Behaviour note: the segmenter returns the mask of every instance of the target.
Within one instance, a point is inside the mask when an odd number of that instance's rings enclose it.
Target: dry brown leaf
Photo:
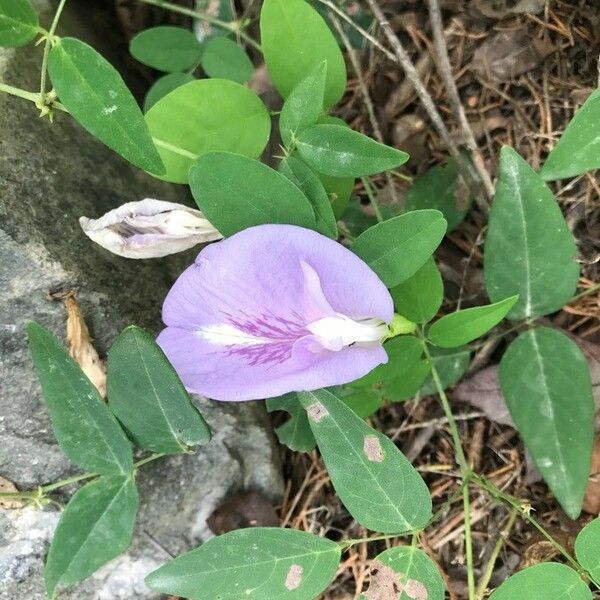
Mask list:
[[[16,509],[21,507],[25,504],[19,500],[6,498],[0,498],[0,508],[9,509]],[[0,492],[11,493],[18,492],[18,490],[14,484],[8,480],[0,477]]]
[[[523,30],[512,30],[499,32],[487,38],[475,52],[473,57],[472,68],[482,79],[491,78],[498,81],[507,81],[538,66],[545,58],[557,49],[550,42],[536,38],[532,39],[530,34]]]
[[[73,290],[53,297],[62,299],[67,310],[67,338],[70,354],[79,365],[103,398],[106,398],[106,368],[104,363],[100,358],[92,343],[89,331],[82,313],[77,302]]]

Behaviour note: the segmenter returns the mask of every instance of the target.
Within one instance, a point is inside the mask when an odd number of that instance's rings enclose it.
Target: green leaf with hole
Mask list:
[[[162,98],[178,87],[195,80],[194,76],[188,73],[169,73],[158,79],[152,86],[147,93],[144,102],[144,112],[148,112],[148,110]]]
[[[366,528],[383,533],[401,533],[425,527],[431,516],[431,497],[421,476],[389,438],[370,427],[338,398],[326,390],[318,390],[313,392],[302,392],[298,394],[301,403],[307,411],[311,427],[335,490],[353,518]]]
[[[597,517],[586,525],[579,533],[575,541],[575,553],[577,560],[584,569],[589,573],[596,583],[600,583],[600,517]]]
[[[25,45],[35,38],[40,32],[38,16],[35,10],[29,0],[0,0],[0,46],[11,47],[19,47]]]
[[[244,83],[252,77],[254,70],[254,66],[247,53],[235,42],[223,36],[217,36],[206,41],[204,45],[204,49],[201,60],[201,65],[204,71],[209,77],[227,79],[240,83]]]
[[[108,371],[107,384],[110,409],[131,434],[139,446],[157,453],[175,454],[189,451],[190,447],[204,444],[211,440],[211,432],[201,415],[193,405],[177,374],[152,336],[141,329],[132,326],[122,332],[112,346],[108,354]]]
[[[600,168],[600,89],[596,89],[587,99],[568,124],[557,144],[547,157],[541,170],[541,177],[545,180],[553,180],[577,176],[591,170]]]
[[[518,296],[513,296],[492,304],[457,311],[444,316],[435,322],[428,328],[427,335],[429,339],[434,345],[445,348],[453,348],[467,344],[483,335],[502,321],[518,300]]]
[[[471,200],[467,189],[459,184],[459,175],[456,161],[450,160],[444,165],[435,165],[417,178],[407,192],[405,200],[405,207],[407,211],[423,209],[436,209],[441,211],[448,223],[448,233],[462,222],[468,210]]]
[[[274,398],[270,398],[266,400],[266,407],[268,412],[281,411],[285,411],[289,413],[290,417],[283,425],[278,426],[275,430],[278,440],[292,450],[300,452],[311,452],[316,446],[316,442],[308,421],[307,413],[300,404],[296,393],[290,393]]]
[[[164,180],[179,183],[188,183],[188,172],[193,163],[201,156],[207,153],[220,151],[233,152],[253,158],[260,156],[268,142],[271,126],[269,114],[263,102],[249,89],[235,82],[221,79],[206,79],[192,82],[179,87],[156,103],[146,114],[146,120],[167,170]]]
[[[118,72],[94,49],[80,40],[72,38],[62,38],[50,51],[48,59],[48,70],[51,80],[60,100],[76,120],[88,131],[113,150],[135,165],[155,175],[165,174],[165,168],[154,145],[140,108]]]
[[[202,55],[202,46],[191,30],[173,26],[158,26],[140,32],[131,39],[129,48],[131,55],[140,62],[157,70],[169,73],[184,71],[194,68],[199,62]]]
[[[283,175],[260,162],[242,155],[225,152],[213,152],[202,157],[191,167],[189,176],[192,193],[200,209],[214,226],[226,237],[244,229],[257,225],[274,223],[281,224],[292,224],[308,228],[315,229],[315,217],[311,204],[299,188]]]
[[[513,574],[492,593],[489,600],[592,600],[592,595],[589,588],[580,577],[576,571],[563,564],[546,562],[535,565]]]
[[[553,194],[537,173],[511,148],[505,147],[501,151],[500,172],[490,216],[485,246],[484,267],[486,290],[491,300],[495,302],[512,295],[519,294],[519,299],[507,316],[511,319],[524,319],[549,314],[561,308],[575,293],[579,277],[579,267],[576,261],[577,247]]]
[[[280,116],[279,123],[280,134],[286,147],[290,148],[292,141],[303,129],[316,123],[322,115],[324,106],[324,98],[327,70],[327,65],[325,61],[320,64],[303,80],[295,87],[284,103]]]
[[[463,347],[447,349],[445,348],[432,347],[430,351],[432,362],[438,373],[444,390],[456,384],[466,372],[469,366],[471,353],[469,347],[465,346]],[[422,385],[421,390],[422,395],[432,395],[437,394],[437,387],[432,377],[430,375]]]
[[[397,312],[413,322],[421,324],[429,322],[437,313],[442,303],[444,288],[441,275],[433,257],[430,257],[424,265],[410,277],[402,283],[394,287],[390,291]]]
[[[126,436],[94,386],[60,343],[50,332],[35,322],[30,322],[27,328],[30,348],[35,368],[41,383],[43,394],[51,416],[54,433],[61,448],[72,461],[87,471],[104,474],[122,473],[127,476],[133,468],[132,451]]]
[[[370,569],[370,590],[383,589],[390,590],[390,594],[385,596],[386,600],[405,600],[409,599],[420,600],[444,600],[445,596],[444,582],[437,566],[423,550],[413,546],[398,546],[388,549],[380,554],[372,561]],[[358,600],[367,600],[371,597],[368,592],[360,595]]]
[[[326,109],[341,99],[346,87],[346,68],[342,53],[329,27],[320,15],[305,0],[264,0],[260,18],[261,41],[266,64],[273,83],[283,98],[287,98],[298,84],[304,80],[314,69],[325,61],[327,62],[327,75],[324,99]]]
[[[405,152],[380,143],[360,133],[339,125],[327,124],[316,124],[301,131],[296,141],[297,148],[300,155],[307,164],[320,173],[335,177],[357,177],[370,175],[393,169],[405,163],[409,157]]]
[[[77,583],[90,575],[103,565],[127,549],[131,542],[134,523],[139,503],[137,490],[131,477],[117,476],[103,477],[80,488],[72,498],[62,514],[52,541],[45,568],[45,579],[48,596],[54,598],[57,588]]]
[[[334,577],[341,557],[341,548],[337,543],[302,531],[279,528],[249,528],[236,530],[211,539],[199,547],[178,557],[148,575],[145,580],[148,587],[154,590],[195,600],[210,598],[222,600],[237,600],[244,597],[250,600],[280,599],[305,600],[318,597]]]
[[[361,378],[349,384],[352,387],[359,387],[382,384],[388,380],[404,376],[421,358],[423,354],[423,346],[421,341],[412,335],[404,335],[393,338],[384,344],[384,348],[388,356],[388,362],[380,365]]]
[[[594,433],[594,404],[591,379],[586,359],[577,345],[557,329],[537,328],[522,333],[508,348],[501,361],[499,371],[501,388],[511,415],[537,467],[564,510],[572,518],[578,518],[589,476]]]
[[[295,156],[288,156],[280,163],[279,171],[298,187],[309,201],[312,206],[315,217],[317,230],[324,235],[333,238],[337,238],[337,225],[329,197],[319,178],[305,163]]]
[[[422,210],[407,213],[372,226],[358,237],[352,245],[352,250],[372,268],[389,288],[399,285],[414,275],[429,259],[443,238],[446,230],[446,222],[441,213],[435,210]]]

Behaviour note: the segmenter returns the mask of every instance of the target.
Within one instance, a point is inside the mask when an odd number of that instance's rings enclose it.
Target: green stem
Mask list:
[[[558,542],[530,513],[530,509],[524,507],[518,499],[506,493],[484,477],[473,473],[471,478],[472,482],[488,492],[494,497],[511,507],[523,518],[536,528],[541,535],[581,574],[584,572],[574,557],[567,551],[565,547]]]
[[[63,10],[67,0],[61,0],[58,6],[46,38],[45,43],[41,69],[40,90],[40,97],[39,95],[40,104],[44,104],[46,100],[46,89],[47,67],[49,52],[52,45],[54,36]]]
[[[188,16],[205,21],[218,26],[234,33],[258,51],[262,52],[262,48],[254,39],[241,29],[239,22],[227,22],[217,18],[209,14],[191,9],[163,0],[138,0],[141,2],[163,8],[170,11]]]
[[[373,209],[378,222],[383,222],[384,220],[379,207],[375,194],[374,190],[370,182],[367,177],[362,177],[361,180]]]
[[[431,372],[441,404],[447,419],[463,481],[462,491],[463,499],[465,538],[465,549],[467,568],[467,574],[468,594],[469,600],[475,600],[475,588],[474,565],[471,523],[471,513],[469,483],[473,474],[471,468],[468,463],[462,444],[457,424],[438,372],[434,364],[425,339],[422,338],[424,352],[431,364]]]
[[[40,486],[36,491],[22,492],[0,492],[0,498],[31,499],[41,500],[49,493],[66,486],[74,483],[99,477],[101,474],[88,472],[73,476],[45,486]],[[138,469],[142,466],[165,456],[165,453],[155,453],[134,463],[134,470]]]
[[[0,91],[32,102],[38,104],[40,97],[39,93],[28,92],[28,91],[0,82]],[[60,110],[64,112],[69,112],[60,102],[54,101],[51,106]]]

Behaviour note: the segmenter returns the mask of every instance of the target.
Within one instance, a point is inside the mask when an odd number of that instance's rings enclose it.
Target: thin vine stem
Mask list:
[[[48,59],[50,50],[53,44],[53,39],[63,10],[67,0],[61,0],[58,6],[49,30],[46,36],[42,61],[40,81],[40,91],[39,100],[41,105],[44,105],[46,100],[46,92],[47,70]]]
[[[37,105],[39,103],[40,97],[39,93],[30,92],[4,83],[0,81],[0,91],[32,102]],[[52,107],[68,113],[68,111],[64,105],[57,101],[52,101]]]
[[[262,53],[261,45],[254,40],[251,36],[244,32],[239,21],[230,22],[224,21],[207,13],[184,7],[165,0],[137,0],[143,3],[159,7],[180,14],[208,22],[234,33],[255,49]]]
[[[82,481],[93,479],[102,476],[98,473],[86,472],[40,487],[33,491],[19,492],[0,492],[0,498],[15,499],[30,499],[39,501],[45,498],[47,494],[68,485]],[[133,467],[134,471],[143,466],[166,455],[165,453],[155,453],[134,463]]]
[[[362,182],[370,202],[378,222],[383,222],[384,220],[379,207],[374,190],[368,178],[363,176],[361,179]]]
[[[476,600],[475,592],[474,561],[471,522],[471,510],[469,485],[472,475],[472,471],[464,452],[457,424],[438,372],[432,360],[426,341],[422,336],[424,352],[431,364],[431,372],[441,404],[447,419],[453,441],[453,445],[463,481],[462,488],[465,536],[465,552],[466,556],[468,596],[470,600]]]

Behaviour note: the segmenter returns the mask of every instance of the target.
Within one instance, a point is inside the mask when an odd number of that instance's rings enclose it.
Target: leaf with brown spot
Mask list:
[[[292,564],[287,574],[285,582],[285,586],[289,591],[294,590],[298,588],[301,584],[304,568],[300,565],[296,564]]]
[[[413,546],[398,546],[385,551],[376,557],[372,564],[370,582],[368,590],[359,597],[365,600],[444,600],[445,596],[444,583],[437,566],[425,552]]]
[[[431,498],[425,482],[417,471],[389,438],[369,426],[341,400],[326,389],[297,394],[301,403],[309,412],[313,406],[319,405],[319,412],[326,411],[328,417],[318,420],[308,419],[334,487],[342,502],[355,519],[366,528],[383,533],[400,533],[425,527],[431,516]]]

